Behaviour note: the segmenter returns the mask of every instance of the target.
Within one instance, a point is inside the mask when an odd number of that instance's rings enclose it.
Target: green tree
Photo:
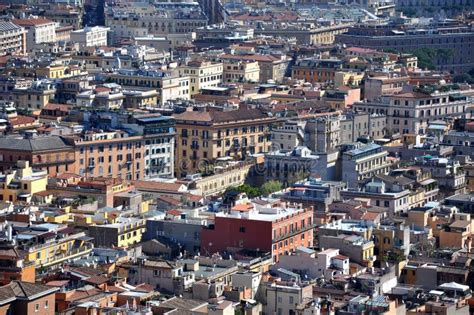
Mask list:
[[[282,183],[279,181],[271,180],[262,185],[261,189],[262,194],[267,195],[281,190],[282,188]]]
[[[228,193],[229,192],[233,192],[246,193],[249,198],[253,198],[257,197],[261,195],[261,191],[259,188],[251,186],[247,184],[245,184],[235,187],[231,187],[227,189],[226,190],[224,194]]]

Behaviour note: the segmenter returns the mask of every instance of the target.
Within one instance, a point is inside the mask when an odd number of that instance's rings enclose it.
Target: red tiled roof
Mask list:
[[[170,210],[166,212],[168,215],[175,216],[181,216],[182,212],[176,209],[171,209],[173,210]]]
[[[159,182],[151,181],[134,181],[133,183],[136,188],[137,189],[156,191],[165,191],[178,193],[179,189],[183,186],[182,184],[170,183]]]
[[[251,204],[236,204],[232,209],[232,210],[242,212],[247,212],[253,209],[253,205]]]
[[[17,117],[10,120],[10,124],[14,126],[20,125],[31,124],[35,123],[36,121],[36,119],[32,117],[28,116],[18,115]]]
[[[20,26],[31,26],[42,25],[51,23],[55,23],[54,22],[45,18],[38,17],[38,18],[18,19],[13,19],[12,22]]]
[[[367,212],[360,218],[363,220],[373,221],[377,219],[378,217],[379,219],[380,213],[372,212]]]

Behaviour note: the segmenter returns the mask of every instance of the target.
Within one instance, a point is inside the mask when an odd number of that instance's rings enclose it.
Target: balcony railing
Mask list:
[[[41,262],[39,266],[36,267],[46,267],[60,263],[66,260],[71,259],[77,258],[87,254],[91,252],[93,248],[93,243],[89,243],[84,246],[74,249],[58,255],[54,255],[53,257],[49,257],[46,261]]]

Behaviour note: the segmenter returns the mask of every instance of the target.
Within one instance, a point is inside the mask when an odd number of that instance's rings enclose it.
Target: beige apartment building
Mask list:
[[[181,76],[185,76],[189,77],[190,95],[199,94],[202,88],[212,87],[216,87],[222,83],[223,73],[223,63],[215,63],[203,61],[191,61],[186,65],[178,68],[179,74]]]
[[[28,87],[15,88],[11,93],[12,100],[17,108],[28,109],[34,111],[40,110],[54,98],[56,90],[55,89],[53,83],[47,82],[34,82],[32,86]]]
[[[234,60],[228,59],[223,61],[223,74],[224,82],[230,83],[245,82],[260,82],[260,68],[258,62],[254,61],[240,60]]]
[[[189,77],[180,77],[178,73],[168,72],[127,70],[122,70],[118,72],[107,74],[107,79],[122,86],[127,90],[131,87],[139,87],[154,88],[158,93],[157,98],[158,102],[157,106],[161,106],[167,102],[179,98],[186,98],[186,94],[183,95],[183,84],[187,85],[185,81],[189,81]]]
[[[175,116],[176,126],[176,160],[175,167],[177,176],[183,176],[204,170],[215,163],[217,159],[226,157],[238,159],[243,159],[250,154],[266,152],[270,149],[271,145],[269,130],[271,124],[277,120],[256,109],[241,108],[243,109],[221,111],[212,109],[208,111],[187,111]]]

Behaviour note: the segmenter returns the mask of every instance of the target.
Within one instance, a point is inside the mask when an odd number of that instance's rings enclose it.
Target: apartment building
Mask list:
[[[320,153],[333,152],[340,143],[340,117],[336,116],[331,116],[327,116],[310,119],[306,122],[305,129],[305,142],[308,147],[315,152]]]
[[[55,315],[55,295],[59,288],[36,283],[32,283],[20,281],[14,281],[4,286],[0,287],[0,293],[1,297],[0,302],[2,306],[2,314],[10,314],[14,313],[46,315]]]
[[[438,49],[449,49],[454,53],[450,56],[435,58],[435,64],[439,70],[459,72],[468,71],[474,67],[474,61],[471,51],[474,40],[474,33],[470,27],[462,25],[460,26],[447,27],[434,24],[421,27],[410,25],[401,27],[390,23],[379,23],[380,22],[368,23],[354,25],[345,33],[336,35],[336,42],[347,45],[349,47],[358,47],[374,49],[394,49],[400,52],[410,52],[417,49],[426,48],[437,50]]]
[[[298,121],[288,120],[282,123],[284,124],[271,129],[271,137],[273,149],[287,150],[291,150],[296,147],[304,145],[305,133],[305,121]]]
[[[356,102],[353,109],[371,113],[383,113],[387,118],[387,129],[395,133],[412,134],[423,134],[427,132],[430,121],[447,119],[447,117],[454,118],[460,117],[469,111],[471,104],[469,97],[461,94],[455,91],[442,92],[436,91],[431,92],[427,91],[417,91],[391,95],[381,97],[380,101],[368,102]]]
[[[40,192],[46,191],[47,179],[48,176],[45,170],[33,170],[28,161],[23,161],[19,160],[16,165],[16,169],[4,172],[0,182],[0,201],[20,202],[30,203],[34,194]]]
[[[374,250],[375,246],[373,241],[366,240],[364,237],[357,235],[352,235],[342,234],[335,236],[330,235],[318,234],[319,240],[319,246],[322,248],[335,248],[339,249],[340,253],[350,258],[350,261],[369,267],[373,266],[373,262],[376,260],[376,256],[374,254]]]
[[[26,19],[13,19],[12,22],[17,25],[23,27],[26,31],[26,50],[31,51],[34,49],[36,44],[48,43],[52,43],[56,42],[55,22],[41,17],[31,17]]]
[[[74,173],[76,171],[75,166],[75,159],[74,148],[66,142],[63,138],[56,136],[43,136],[31,137],[27,135],[24,137],[14,136],[4,137],[0,138],[0,171],[5,171],[14,167],[19,160],[28,161],[32,168],[46,171],[50,178],[58,174],[66,172]]]
[[[124,101],[126,97],[125,96],[120,85],[113,83],[109,83],[102,86],[97,87],[93,90],[87,90],[76,95],[76,106],[81,107],[87,107],[102,108],[108,110],[114,110],[121,109]]]
[[[385,209],[389,215],[397,215],[401,213],[406,213],[410,207],[410,190],[401,187],[389,186],[384,182],[377,179],[362,185],[360,188],[351,188],[341,191],[341,197],[349,199],[363,198],[364,199],[370,200],[370,205]]]
[[[88,242],[84,232],[73,233],[68,229],[66,225],[47,223],[32,225],[26,230],[17,231],[16,240],[20,249],[26,251],[26,261],[35,263],[36,269],[50,268],[59,264],[89,255],[93,248],[93,244]]]
[[[385,95],[389,95],[396,94],[402,92],[404,86],[408,85],[410,82],[410,76],[380,75],[368,76],[370,77],[365,78],[364,83],[364,99],[371,101],[381,96]]]
[[[202,88],[212,87],[216,87],[220,85],[223,81],[223,64],[203,61],[190,61],[185,65],[178,68],[180,77],[181,76],[189,77],[190,96],[200,93]]]
[[[276,56],[269,54],[261,55],[263,54],[248,54],[242,55],[226,54],[218,57],[225,61],[246,61],[257,62],[259,66],[259,76],[260,82],[266,82],[270,80],[277,82],[281,82],[284,78],[288,69],[290,59],[285,55],[280,56]]]
[[[34,111],[38,111],[42,109],[45,105],[49,103],[54,99],[56,90],[53,82],[44,80],[42,81],[34,81],[32,85],[28,87],[20,87],[16,88],[11,91],[11,99],[15,104],[17,108]]]
[[[343,66],[343,61],[335,59],[305,59],[296,62],[292,67],[292,78],[296,80],[303,80],[307,82],[313,83],[318,82],[334,82],[335,78],[335,74],[341,70]]]
[[[123,104],[123,108],[131,108],[140,109],[147,108],[156,107],[158,100],[158,92],[154,89],[136,88],[131,89],[125,89],[121,91],[125,97]]]
[[[145,179],[160,177],[166,177],[170,178],[174,177],[175,163],[175,125],[174,120],[170,117],[150,114],[148,115],[138,115],[134,117],[134,122],[141,128],[143,128],[144,149]]]
[[[121,70],[114,73],[106,74],[107,79],[115,83],[119,84],[125,89],[129,89],[129,87],[144,87],[157,89],[158,95],[158,101],[157,106],[162,106],[168,102],[168,101],[180,98],[189,99],[186,95],[181,95],[180,81],[182,82],[188,80],[189,82],[189,77],[180,77],[178,73],[137,70]]]
[[[251,203],[247,204],[239,204],[233,207],[229,213],[216,213],[214,224],[209,226],[201,232],[201,250],[210,255],[214,253],[227,251],[236,252],[243,249],[257,251],[263,253],[271,252],[274,262],[278,262],[280,257],[294,251],[300,246],[311,247],[313,243],[313,209],[304,209],[297,205],[275,204],[269,204],[259,205]]]
[[[260,70],[259,63],[255,61],[225,59],[223,59],[223,74],[224,82],[228,83],[247,82],[260,82]]]
[[[367,136],[371,137],[373,139],[379,139],[386,135],[387,127],[387,118],[384,114],[370,113],[366,112],[350,111],[341,116],[340,129],[340,143],[349,143],[356,142],[360,137]]]
[[[342,156],[341,166],[342,176],[342,181],[347,183],[347,186],[351,188],[356,188],[362,182],[367,179],[369,179],[378,174],[385,174],[389,172],[390,165],[387,159],[388,153],[380,146],[373,143],[364,144],[360,143],[356,143],[355,145],[350,145],[344,146]]]
[[[263,314],[297,314],[299,309],[297,307],[306,301],[313,299],[313,285],[308,283],[304,283],[283,282],[277,283],[261,282],[260,287],[264,293],[264,298],[266,302],[263,307]],[[320,310],[308,309],[306,313],[318,312]]]
[[[179,34],[195,32],[196,28],[206,26],[208,21],[206,15],[202,12],[201,8],[197,2],[159,2],[155,4],[146,4],[146,9],[142,6],[132,4],[117,6],[108,6],[105,11],[105,24],[108,28],[114,25],[122,25],[131,29],[138,29],[143,28],[147,29],[148,34],[157,35]],[[147,11],[144,14],[142,10]]]
[[[98,132],[90,131],[80,135],[68,136],[64,138],[74,149],[75,158],[74,167],[77,173],[82,176],[95,177],[107,176],[108,177],[119,177],[128,180],[136,180],[143,179],[145,175],[145,165],[144,161],[145,149],[144,140],[142,136],[131,136],[124,131]]]
[[[300,180],[309,175],[317,172],[319,164],[319,157],[308,148],[304,146],[300,146],[290,150],[279,150],[270,152],[265,155],[265,180],[277,180],[283,183],[284,186],[288,186],[299,180]]]
[[[82,29],[73,31],[71,32],[70,36],[71,42],[78,43],[81,48],[88,47],[94,47],[107,46],[107,34],[110,29],[106,27],[98,26],[92,27],[86,27]]]
[[[176,162],[175,167],[177,176],[184,176],[205,168],[215,162],[218,158],[231,157],[243,159],[249,154],[266,152],[270,150],[271,142],[269,135],[270,125],[276,121],[275,117],[270,117],[258,109],[241,108],[236,110],[221,110],[211,109],[207,111],[188,111],[174,116],[176,123]]]
[[[94,238],[93,242],[96,247],[106,247],[104,248],[120,247],[127,248],[140,242],[143,234],[145,233],[145,220],[136,218],[120,218],[115,223],[100,225],[95,225],[89,226],[88,233],[89,236]]]
[[[26,32],[24,28],[17,25],[11,22],[0,22],[0,44],[1,42],[0,51],[0,55],[3,56],[9,54],[24,54],[26,51]]]

